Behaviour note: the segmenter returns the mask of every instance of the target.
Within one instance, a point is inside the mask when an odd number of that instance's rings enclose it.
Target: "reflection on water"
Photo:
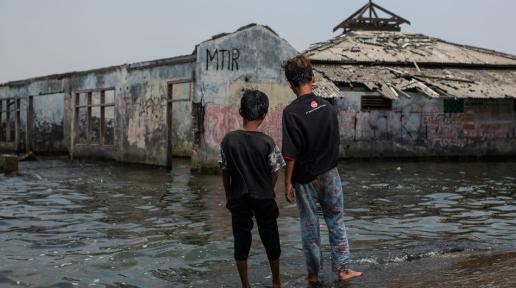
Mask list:
[[[98,163],[67,162],[63,159],[20,163],[24,176],[0,176],[0,287],[65,287],[233,287],[237,282],[232,259],[232,238],[229,214],[224,207],[224,197],[220,179],[216,176],[192,174],[187,161],[178,160],[174,171],[136,166],[127,167]],[[364,267],[387,267],[415,259],[432,259],[460,251],[514,251],[516,236],[516,162],[494,163],[373,163],[342,163],[340,168],[345,194],[347,226],[355,264]],[[283,253],[283,278],[294,286],[301,282],[304,270],[296,208],[280,198],[281,215],[279,221]],[[270,284],[270,277],[259,239],[255,233],[251,260],[253,282],[257,286]],[[329,246],[324,246],[325,256],[329,257]],[[280,188],[277,195],[284,195]],[[327,233],[323,224],[322,232]]]

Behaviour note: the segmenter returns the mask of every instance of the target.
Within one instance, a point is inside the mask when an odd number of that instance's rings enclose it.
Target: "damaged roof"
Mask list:
[[[452,43],[439,39],[416,33],[412,33],[392,31],[352,31],[325,42],[314,44],[305,52],[312,61],[377,62],[402,63],[411,63],[415,61],[419,63],[448,64],[502,65],[516,65],[516,56],[490,50]]]
[[[312,62],[326,91],[333,91],[324,97],[334,97],[334,90],[343,87],[364,86],[389,98],[394,99],[410,90],[417,90],[431,97],[484,98],[493,98],[516,97],[516,56],[490,50],[452,43],[420,34],[395,31],[352,31],[325,42],[314,44],[305,52]]]

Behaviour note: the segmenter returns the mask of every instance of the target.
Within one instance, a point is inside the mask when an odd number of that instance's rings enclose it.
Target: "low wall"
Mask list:
[[[18,157],[15,155],[0,155],[0,172],[10,173],[19,171],[18,170]]]

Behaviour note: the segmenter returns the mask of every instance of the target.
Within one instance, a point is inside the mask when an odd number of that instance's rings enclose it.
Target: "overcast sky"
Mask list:
[[[366,0],[205,0],[30,0],[0,0],[0,82],[16,80],[56,73],[60,73],[176,56],[191,53],[196,44],[222,32],[231,32],[242,26],[253,22],[268,25],[299,50],[305,50],[312,43],[325,40],[337,35],[332,32],[332,28],[366,3]],[[404,26],[403,30],[418,32],[452,41],[516,54],[516,26],[513,22],[516,0],[375,0],[378,4],[411,21],[412,26]]]

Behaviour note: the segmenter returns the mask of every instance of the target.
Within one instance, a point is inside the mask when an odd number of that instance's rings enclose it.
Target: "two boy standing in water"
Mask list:
[[[227,133],[221,144],[219,163],[223,171],[223,182],[228,202],[227,207],[231,212],[236,262],[243,287],[250,287],[247,275],[247,260],[251,244],[252,216],[256,218],[259,233],[268,257],[272,273],[273,287],[280,287],[279,271],[280,243],[277,223],[278,207],[275,201],[274,187],[277,181],[280,169],[285,166],[285,195],[288,202],[292,203],[296,201],[300,216],[302,240],[308,274],[306,279],[311,282],[318,282],[321,268],[321,242],[316,202],[320,205],[329,231],[332,259],[332,268],[338,275],[339,280],[347,280],[363,274],[349,269],[350,256],[343,216],[343,197],[341,181],[336,167],[339,151],[339,134],[337,116],[330,103],[313,93],[312,88],[316,80],[310,62],[303,54],[289,60],[284,67],[286,77],[297,98],[283,110],[283,151],[281,152],[270,137],[256,130],[264,122],[268,109],[268,98],[263,92],[248,89],[244,94],[241,101],[240,113],[244,120],[243,129]]]

